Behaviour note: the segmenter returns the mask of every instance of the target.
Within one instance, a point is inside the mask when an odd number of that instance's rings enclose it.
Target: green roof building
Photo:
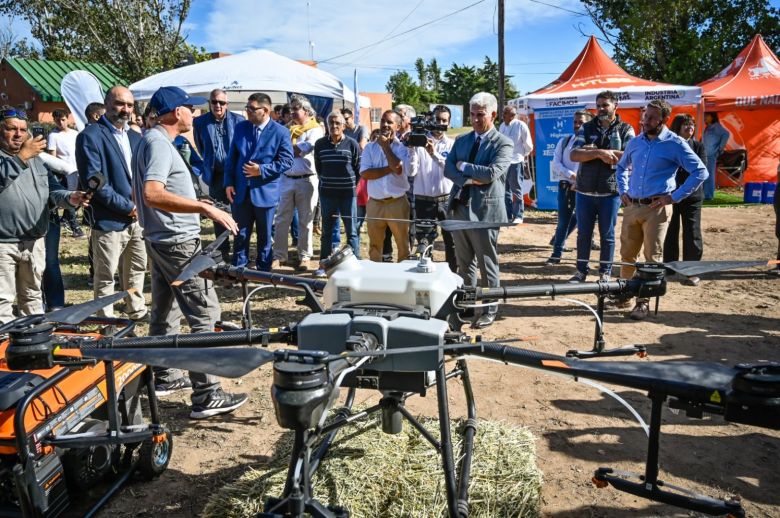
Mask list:
[[[119,77],[116,69],[110,66],[82,61],[60,61],[16,58],[4,59],[0,65],[0,104],[26,108],[30,121],[52,122],[51,114],[54,109],[67,108],[60,92],[60,85],[64,75],[76,70],[84,70],[93,74],[100,82],[104,91],[115,85],[127,85],[126,81]]]

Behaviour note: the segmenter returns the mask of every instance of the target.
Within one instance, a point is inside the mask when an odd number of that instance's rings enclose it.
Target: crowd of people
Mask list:
[[[215,234],[230,233],[221,250],[223,260],[237,266],[249,266],[253,233],[257,244],[253,266],[261,272],[289,268],[319,276],[326,275],[315,255],[315,228],[319,226],[319,260],[327,258],[344,239],[359,258],[361,227],[365,224],[370,261],[406,260],[411,252],[410,222],[416,218],[496,223],[496,227],[442,233],[446,263],[470,286],[499,287],[499,225],[524,221],[523,182],[533,145],[528,128],[511,106],[500,109],[494,96],[480,91],[469,100],[471,130],[454,140],[447,135],[452,113],[446,105],[435,106],[430,119],[438,128],[426,134],[424,145],[408,145],[415,109],[404,104],[383,113],[378,128],[370,134],[349,109],[337,110],[320,119],[306,96],[292,95],[288,104],[273,106],[269,95],[257,92],[247,98],[243,116],[230,112],[226,91],[216,89],[206,98],[192,97],[176,86],[159,88],[139,118],[133,93],[120,85],[109,90],[103,104],[91,103],[84,114],[90,123],[80,134],[67,127],[67,111],[54,113],[57,130],[47,141],[29,135],[27,118],[23,111],[4,107],[0,116],[0,322],[14,319],[13,302],[22,316],[64,307],[65,295],[58,260],[60,225],[57,208],[75,238],[83,234],[74,212],[82,204],[89,231],[90,278],[95,298],[114,293],[116,275],[126,295],[124,311],[132,321],[149,322],[149,335],[177,334],[183,317],[193,333],[213,330],[220,319],[220,303],[210,281],[197,278],[177,286],[171,285],[187,261],[201,249],[201,217],[212,220]],[[640,251],[649,262],[678,260],[680,228],[684,261],[702,258],[701,203],[707,196],[709,144],[696,141],[694,119],[679,114],[667,128],[672,108],[664,101],[651,101],[642,112],[639,134],[618,115],[618,96],[607,90],[598,95],[595,114],[582,110],[573,115],[574,135],[559,140],[552,167],[559,178],[558,221],[548,265],[560,265],[567,236],[577,228],[576,270],[569,282],[583,282],[588,278],[591,249],[599,249],[598,276],[604,282],[613,274],[618,209],[624,207],[620,239],[621,277],[630,278]],[[232,411],[247,401],[247,395],[226,393],[212,375],[155,368],[157,394],[192,388],[192,419],[205,418]],[[462,317],[476,329],[491,325],[497,317],[498,303],[487,302],[480,314],[466,312]],[[639,297],[629,315],[634,320],[647,317],[649,301]],[[99,176],[103,185],[90,196],[78,188]],[[147,309],[143,287],[150,272],[151,308]],[[195,118],[193,107],[208,103],[209,111]],[[722,151],[722,133],[710,130],[718,139],[716,153]],[[110,304],[99,315],[115,315]],[[288,254],[291,246],[298,250],[293,262]],[[600,245],[592,242],[597,223]],[[683,281],[696,286],[694,276]]]

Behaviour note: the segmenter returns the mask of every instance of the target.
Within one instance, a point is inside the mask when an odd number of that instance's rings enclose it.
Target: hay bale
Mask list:
[[[344,428],[314,477],[315,497],[324,504],[346,507],[353,517],[397,517],[446,516],[446,493],[439,455],[429,443],[406,422],[401,435],[382,434],[377,416],[356,426]],[[475,440],[469,492],[470,516],[475,518],[516,517],[536,517],[540,515],[542,475],[535,463],[534,437],[527,429],[493,421],[479,421]],[[250,517],[261,511],[265,498],[281,496],[292,444],[292,434],[288,433],[279,443],[272,462],[265,471],[251,469],[235,482],[218,490],[204,509],[204,517]],[[424,417],[420,422],[438,438],[438,420]],[[463,421],[454,421],[453,432],[460,429]],[[460,443],[453,450],[458,455]]]

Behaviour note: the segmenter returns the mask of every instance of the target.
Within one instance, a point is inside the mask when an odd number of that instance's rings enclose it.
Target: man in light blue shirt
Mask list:
[[[621,235],[621,261],[634,264],[644,244],[644,257],[647,262],[662,262],[662,248],[671,211],[670,204],[679,202],[694,192],[708,176],[707,168],[683,139],[668,129],[665,125],[671,113],[671,107],[665,100],[654,100],[649,103],[643,117],[643,133],[629,142],[617,166],[617,179],[618,189],[624,208]],[[629,316],[637,321],[649,315],[649,299],[639,298]],[[676,187],[675,177],[678,167],[688,171],[689,176],[680,187]],[[635,270],[634,266],[621,266],[621,278],[632,278]]]

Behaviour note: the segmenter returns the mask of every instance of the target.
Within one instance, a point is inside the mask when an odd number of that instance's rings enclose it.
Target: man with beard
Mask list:
[[[626,263],[634,263],[644,244],[644,260],[657,263],[662,261],[662,248],[671,211],[670,204],[679,202],[697,190],[708,176],[706,166],[681,137],[669,130],[665,125],[671,113],[671,106],[665,100],[654,100],[649,103],[643,116],[643,133],[629,143],[617,166],[617,186],[624,209],[621,233],[621,260]],[[633,320],[642,320],[649,315],[649,298],[637,298],[635,306],[629,314]],[[679,167],[690,173],[683,184],[676,188],[676,174]],[[621,278],[630,279],[635,271],[635,267],[623,265],[621,269]]]
[[[134,109],[134,97],[128,88],[116,86],[109,89],[104,101],[106,112],[95,124],[90,124],[78,135],[76,143],[76,160],[80,177],[84,186],[95,173],[105,177],[105,183],[94,195],[87,218],[92,228],[91,239],[93,250],[94,272],[94,298],[112,295],[114,291],[114,277],[119,269],[121,273],[121,286],[123,290],[134,289],[125,299],[127,316],[135,321],[148,319],[143,290],[147,259],[141,227],[138,222],[136,205],[132,199],[131,179],[132,173],[131,162],[141,140],[141,135],[128,129],[128,122]],[[109,306],[97,312],[98,316],[113,317],[113,307]]]

